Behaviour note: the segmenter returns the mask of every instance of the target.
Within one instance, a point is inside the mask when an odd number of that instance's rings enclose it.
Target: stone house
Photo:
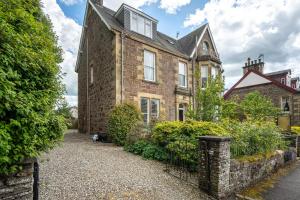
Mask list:
[[[204,87],[209,76],[215,76],[223,71],[221,67],[221,62],[208,24],[204,25],[178,40],[161,33],[157,29],[158,20],[123,3],[116,12],[104,7],[102,0],[88,0],[87,5],[76,67],[78,75],[78,106],[79,132],[88,133],[101,131],[105,132],[109,113],[115,105],[125,102],[133,102],[138,106],[143,114],[144,122],[148,124],[151,118],[163,117],[167,120],[184,120],[188,105],[193,105],[195,88],[198,84]],[[196,84],[194,75],[196,70],[200,71],[201,76]]]
[[[291,78],[292,74],[290,69],[269,73],[264,73],[264,63],[261,59],[252,61],[249,57],[243,68],[243,77],[231,88],[225,93],[224,98],[229,99],[237,95],[241,100],[249,93],[254,91],[258,91],[265,96],[269,97],[276,106],[281,109],[283,113],[290,116],[291,125],[300,125],[300,99],[299,78]]]

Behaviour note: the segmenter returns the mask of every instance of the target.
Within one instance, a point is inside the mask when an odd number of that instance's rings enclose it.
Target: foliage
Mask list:
[[[169,121],[167,122],[162,122],[157,124],[153,131],[152,140],[153,138],[154,143],[172,152],[174,156],[192,165],[195,165],[197,161],[198,148],[198,140],[200,136],[208,135],[215,136],[224,136],[228,135],[227,131],[215,123],[210,122],[188,121],[183,122],[177,121]]]
[[[255,91],[246,95],[244,99],[242,100],[240,104],[241,110],[246,118],[250,119],[259,120],[267,120],[267,119],[276,117],[279,113],[279,109],[276,107],[274,105],[270,99],[262,95],[257,91]]]
[[[118,144],[119,145],[124,145],[126,141],[127,135],[134,129],[135,129],[141,119],[141,114],[134,104],[127,103],[123,103],[125,104],[121,104],[114,107],[109,116],[108,125],[108,132],[112,139],[114,143]]]
[[[63,98],[59,100],[57,104],[57,107],[55,111],[56,114],[63,117],[65,119],[67,127],[70,128],[72,127],[73,117],[72,118],[71,108],[68,103],[64,98]]]
[[[272,152],[279,149],[284,149],[287,145],[282,136],[279,129],[274,122],[270,121],[260,121],[250,120],[242,122],[239,122],[231,120],[223,120],[223,126],[229,131],[232,138],[231,145],[231,156],[236,157],[247,155],[265,154]]]
[[[224,83],[220,75],[215,78],[211,78],[209,77],[207,82],[207,86],[204,90],[199,83],[196,91],[195,100],[195,108],[193,109],[190,108],[186,115],[188,118],[199,121],[215,121],[219,119],[221,112],[220,114],[220,109],[222,105],[223,100],[222,93],[224,89]],[[199,75],[198,76],[196,72],[196,77],[200,76]]]
[[[1,0],[0,5],[0,107],[0,174],[8,174],[13,173],[20,169],[20,163],[26,158],[38,156],[40,152],[51,148],[56,142],[62,138],[65,127],[64,119],[54,113],[55,104],[64,91],[61,82],[60,69],[58,64],[62,61],[61,56],[61,50],[57,45],[57,40],[52,30],[52,27],[47,17],[43,14],[39,0]]]
[[[300,126],[292,126],[291,129],[291,133],[293,134],[300,135]]]
[[[125,146],[125,150],[135,154],[140,155],[146,159],[151,159],[156,160],[163,161],[167,159],[167,154],[165,149],[154,144],[150,142],[144,140],[140,140],[132,144],[128,145]]]

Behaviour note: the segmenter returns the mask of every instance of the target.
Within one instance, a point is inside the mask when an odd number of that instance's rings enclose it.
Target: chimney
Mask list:
[[[243,68],[243,73],[245,74],[250,70],[255,71],[259,71],[257,72],[263,73],[264,66],[264,62],[261,61],[261,59],[256,60],[252,61],[250,57],[246,60],[248,61],[246,62],[244,67]]]

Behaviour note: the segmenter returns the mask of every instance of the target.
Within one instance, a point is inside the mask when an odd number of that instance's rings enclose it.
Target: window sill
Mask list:
[[[143,79],[142,81],[146,83],[155,84],[155,85],[159,85],[160,84],[156,81],[152,81]]]

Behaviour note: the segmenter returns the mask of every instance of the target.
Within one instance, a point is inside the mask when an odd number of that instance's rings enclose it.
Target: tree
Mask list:
[[[51,24],[48,18],[43,14],[39,0],[2,0],[0,3],[0,103],[0,174],[7,174],[15,172],[20,169],[20,163],[26,158],[34,157],[39,155],[39,153],[53,147],[56,142],[62,138],[65,127],[65,123],[63,117],[56,115],[54,111],[55,105],[63,93],[64,89],[61,83],[61,72],[58,64],[62,61],[61,54],[61,50],[57,45],[57,39],[52,30]]]
[[[220,75],[215,78],[213,78],[209,77],[208,79],[206,88],[202,88],[200,84],[201,83],[198,83],[198,87],[196,88],[195,103],[195,108],[193,109],[190,108],[188,112],[187,113],[187,117],[195,120],[202,121],[214,121],[218,120],[221,115],[221,108],[223,100],[222,93],[224,90],[224,83]],[[196,73],[195,77],[199,77],[199,73]],[[197,81],[200,78],[196,78]]]
[[[240,104],[240,108],[243,114],[246,118],[249,118],[257,120],[265,120],[270,118],[274,118],[279,114],[280,110],[276,107],[275,106],[270,99],[264,96],[260,93],[257,90],[246,95],[244,99],[242,100]]]

